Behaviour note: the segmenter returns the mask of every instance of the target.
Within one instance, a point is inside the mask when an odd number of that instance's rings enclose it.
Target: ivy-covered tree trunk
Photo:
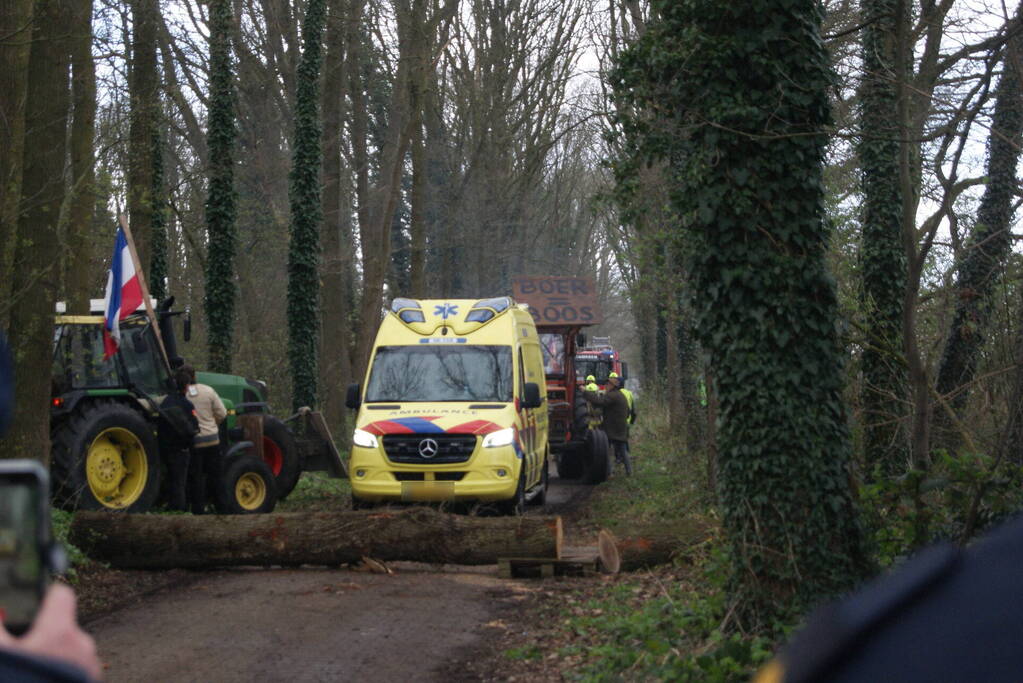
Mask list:
[[[154,125],[151,138],[152,152],[152,186],[150,192],[152,213],[151,220],[151,243],[148,279],[151,296],[159,302],[167,296],[168,263],[167,258],[168,239],[167,230],[167,204],[164,183],[163,146],[159,129]]]
[[[321,136],[319,117],[319,76],[322,60],[321,41],[326,11],[326,0],[310,0],[307,6],[302,35],[303,49],[297,72],[293,164],[290,176],[291,231],[288,260],[288,321],[290,366],[293,380],[292,404],[295,411],[303,406],[315,407],[317,403],[317,386],[319,311],[319,283],[318,279],[319,235],[322,212],[320,192]]]
[[[620,64],[621,85],[650,110],[664,112],[658,125],[675,131],[655,153],[670,154],[674,204],[688,225],[697,331],[715,369],[719,398],[719,488],[730,552],[731,590],[739,617],[746,628],[768,627],[853,586],[866,571],[863,535],[848,479],[851,451],[842,396],[842,353],[836,331],[837,301],[825,258],[829,232],[823,213],[822,163],[829,113],[826,93],[833,79],[819,32],[821,7],[815,0],[758,0],[739,4],[710,0],[658,0],[653,3],[658,18]]]
[[[864,74],[860,94],[860,136],[857,151],[861,166],[862,208],[862,237],[860,253],[862,285],[861,293],[866,334],[862,356],[863,384],[861,394],[864,437],[864,458],[868,476],[878,467],[882,475],[895,475],[906,468],[908,454],[905,421],[907,401],[907,382],[903,349],[903,311],[907,273],[907,260],[903,244],[902,203],[899,163],[901,132],[898,125],[898,102],[901,78],[896,69],[897,30],[907,3],[903,0],[863,0],[860,7],[863,22],[862,47]]]
[[[1013,204],[1017,186],[1017,169],[1023,137],[1023,109],[1020,68],[1020,60],[1023,56],[1023,38],[1020,34],[1022,4],[1010,29],[1010,38],[1005,51],[1003,72],[995,91],[995,108],[988,142],[987,181],[965,256],[959,264],[955,289],[956,310],[949,329],[936,381],[937,392],[947,398],[950,409],[958,415],[964,407],[990,321],[994,288],[1002,276],[1012,244]],[[946,410],[941,406],[936,406],[934,418],[935,445],[954,449],[960,441]]]
[[[231,35],[233,20],[231,0],[212,0],[210,4],[210,86],[207,141],[209,165],[209,185],[205,209],[208,238],[204,308],[208,330],[208,361],[210,369],[216,372],[230,372],[232,363],[234,314],[236,294],[234,264],[236,245],[236,195],[234,187],[233,160],[236,134]]]
[[[158,0],[131,0],[132,38],[129,79],[130,89],[130,109],[128,183],[128,210],[134,239],[141,263],[148,264],[153,219],[153,153],[152,138],[159,112],[159,77],[157,67],[158,26],[160,9]]]
[[[66,38],[69,18],[66,4],[60,0],[35,0],[28,67],[25,112],[26,122],[14,263],[10,273],[13,296],[10,315],[9,338],[16,369],[16,410],[10,431],[0,445],[0,457],[32,458],[49,463],[49,410],[54,306],[60,278],[59,260],[54,259],[54,247],[59,244],[57,226],[65,191],[64,178],[69,90],[69,50]]]

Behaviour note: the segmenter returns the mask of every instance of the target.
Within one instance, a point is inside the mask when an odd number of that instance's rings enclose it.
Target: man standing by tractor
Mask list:
[[[200,429],[194,440],[188,473],[189,493],[192,514],[204,514],[207,502],[207,482],[218,480],[220,472],[220,444],[219,425],[225,420],[227,413],[225,406],[215,390],[208,385],[196,383],[194,367],[185,364],[181,369],[191,378],[186,394],[187,398],[194,404]]]
[[[615,375],[609,378],[607,391],[603,394],[593,391],[586,391],[582,394],[587,402],[602,407],[603,417],[602,427],[614,449],[616,461],[623,465],[627,475],[631,475],[632,469],[628,446],[629,430],[629,424],[628,419],[630,410],[628,401],[621,390],[619,377]]]
[[[621,386],[620,390],[627,400],[629,411],[627,421],[630,426],[634,424],[636,419],[635,400],[631,391],[622,386]],[[620,382],[619,375],[615,372],[611,372],[609,375],[609,379],[616,379]]]
[[[187,481],[191,456],[190,451],[194,439],[199,432],[199,426],[196,411],[192,402],[185,397],[192,377],[187,373],[180,369],[174,372],[175,391],[166,396],[160,406],[160,418],[158,422],[158,439],[161,453],[165,455],[169,477],[169,505],[173,510],[188,511],[187,492]]]

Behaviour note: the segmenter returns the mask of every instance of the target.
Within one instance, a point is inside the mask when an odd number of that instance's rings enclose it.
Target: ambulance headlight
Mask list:
[[[484,448],[488,448],[506,446],[512,444],[514,440],[514,428],[509,427],[491,433],[485,436],[482,444]]]
[[[353,435],[353,444],[357,446],[368,448],[378,448],[378,442],[376,436],[370,433],[360,429],[355,429]]]

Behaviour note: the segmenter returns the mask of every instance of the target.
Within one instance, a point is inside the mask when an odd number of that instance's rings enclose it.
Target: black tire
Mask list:
[[[571,447],[564,449],[556,458],[556,467],[559,479],[579,479],[583,476],[584,470],[584,464],[581,444],[580,447],[573,448]]]
[[[609,441],[604,430],[589,430],[586,439],[585,466],[584,481],[589,484],[599,484],[607,480],[613,468],[613,457]]]
[[[528,505],[540,507],[546,504],[547,493],[549,484],[549,461],[546,453],[542,465],[540,487],[541,485],[541,491],[528,501]]]
[[[371,509],[377,505],[373,502],[360,499],[357,498],[353,495],[351,498],[351,510],[366,510]]]
[[[278,495],[278,500],[282,500],[295,488],[301,473],[301,465],[299,453],[294,437],[283,422],[274,416],[265,416],[263,428],[263,445],[264,459],[275,476]]]
[[[55,501],[65,509],[104,510],[131,512],[146,512],[156,503],[161,491],[162,464],[152,425],[139,411],[125,403],[107,400],[81,401],[72,415],[58,423],[51,434],[51,473]]]
[[[585,435],[589,429],[589,404],[583,397],[581,388],[576,387],[574,398],[573,427],[572,432],[572,441],[582,442],[585,438]]]
[[[497,506],[498,512],[503,515],[510,516],[521,516],[525,511],[526,506],[525,487],[525,463],[520,469],[520,474],[514,496],[510,500],[504,501],[500,501]]]
[[[275,478],[269,466],[263,461],[250,455],[238,455],[230,458],[224,463],[220,479],[216,484],[217,495],[215,499],[217,511],[222,514],[251,514],[272,512],[278,499]]]

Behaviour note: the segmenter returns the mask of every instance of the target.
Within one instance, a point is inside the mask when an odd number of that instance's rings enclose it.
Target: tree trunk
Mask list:
[[[857,150],[862,170],[862,188],[863,192],[861,261],[863,306],[865,313],[866,338],[862,356],[863,379],[862,394],[865,460],[869,476],[875,466],[884,475],[894,475],[904,470],[907,463],[907,441],[905,429],[905,406],[908,398],[903,343],[902,317],[907,277],[907,256],[902,239],[902,197],[899,179],[899,158],[902,133],[898,117],[898,98],[904,84],[896,67],[898,46],[896,40],[900,25],[908,20],[900,10],[906,5],[900,0],[867,0],[862,4],[864,77],[861,93],[860,141]]]
[[[67,263],[65,272],[64,291],[69,313],[88,314],[90,298],[99,284],[99,274],[91,271],[94,244],[98,241],[94,232],[94,219],[96,203],[94,142],[96,105],[95,65],[91,54],[92,40],[92,0],[78,0],[73,15],[71,45],[73,116],[70,141],[71,197],[67,230]]]
[[[347,281],[353,251],[348,190],[344,185],[347,179],[341,156],[342,105],[345,95],[345,28],[346,14],[342,8],[348,3],[332,0],[328,12],[323,87],[323,213],[321,281],[322,334],[320,346],[320,382],[323,394],[321,409],[333,433],[342,433],[345,417],[344,397],[345,385],[351,381],[350,344],[352,337],[348,323],[349,301]]]
[[[25,119],[24,114],[27,71],[32,24],[32,0],[0,0],[0,65],[0,130],[0,272],[9,273],[16,241]],[[11,282],[7,277],[0,284],[0,301],[9,301]],[[6,321],[6,312],[0,304],[0,328]]]
[[[326,0],[309,0],[302,31],[303,45],[296,86],[295,123],[293,141],[293,163],[290,176],[289,195],[291,210],[291,225],[288,258],[288,347],[292,381],[292,409],[296,411],[303,406],[316,407],[318,401],[317,382],[318,378],[319,300],[319,255],[322,215],[320,176],[322,158],[319,107],[319,85],[322,60],[322,36],[326,13]]]
[[[25,118],[28,123],[25,131],[22,184],[14,265],[11,275],[13,296],[9,332],[10,344],[18,371],[16,378],[16,401],[18,406],[11,429],[2,446],[3,457],[32,458],[49,463],[49,409],[54,306],[60,278],[59,267],[53,256],[55,247],[59,244],[58,223],[63,198],[68,106],[69,100],[67,27],[68,17],[60,0],[36,0],[29,61]]]
[[[160,12],[158,0],[131,0],[132,26],[132,40],[129,79],[131,108],[129,134],[128,203],[130,224],[141,264],[148,265],[153,211],[153,134],[159,114],[159,78],[157,68],[158,26]]]
[[[993,120],[988,141],[987,181],[977,214],[977,219],[965,257],[959,265],[955,290],[956,310],[948,332],[936,382],[937,393],[947,398],[954,413],[960,413],[965,404],[990,322],[995,285],[1000,281],[1012,244],[1012,220],[1023,127],[1023,90],[1019,71],[1023,40],[1019,33],[1021,5],[1009,31],[1010,38],[1005,50],[1003,74],[996,88]],[[933,431],[935,444],[955,451],[961,441],[952,426],[952,421],[943,409],[935,411]]]
[[[365,512],[300,513],[204,517],[149,515],[129,515],[81,512],[74,515],[69,540],[92,558],[119,568],[156,569],[258,565],[335,565],[358,561],[364,556],[383,561],[408,561],[470,565],[495,564],[500,557],[541,557],[560,558],[562,543],[561,517],[509,517],[481,518],[443,513],[427,508]]]
[[[210,4],[210,33],[209,37],[210,63],[207,144],[209,163],[209,178],[205,211],[208,241],[205,281],[204,311],[207,322],[208,366],[214,372],[230,373],[232,366],[236,294],[235,279],[236,226],[237,200],[234,181],[234,166],[236,133],[234,81],[231,54],[231,35],[234,19],[230,0],[216,0]]]
[[[678,54],[662,44],[632,57],[641,63],[627,70],[629,79],[649,73],[656,79],[651,86],[641,80],[643,104],[685,119],[685,128],[670,137],[674,210],[687,218],[697,329],[703,348],[709,349],[720,399],[719,472],[723,526],[729,544],[730,588],[742,628],[766,628],[853,587],[870,569],[863,530],[849,484],[851,448],[843,401],[843,350],[837,333],[838,303],[826,256],[831,233],[824,214],[822,168],[830,116],[827,92],[834,80],[820,34],[821,8],[818,2],[766,0],[741,4],[696,0],[674,6],[655,39],[674,44],[684,37],[685,49]],[[642,56],[662,50],[680,57],[646,63]],[[741,69],[721,70],[723,63],[744,65]]]

